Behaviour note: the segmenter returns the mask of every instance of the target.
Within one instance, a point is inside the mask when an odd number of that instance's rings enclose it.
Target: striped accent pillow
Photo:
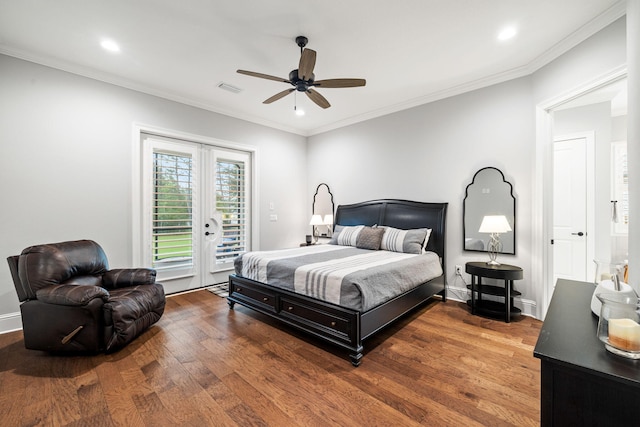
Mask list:
[[[364,227],[363,225],[355,226],[344,226],[336,225],[333,236],[329,244],[333,244],[345,246],[357,246],[357,239],[360,232]]]
[[[432,229],[425,228],[405,230],[389,227],[384,227],[385,231],[381,243],[380,249],[389,251],[414,254],[420,254],[424,252]]]

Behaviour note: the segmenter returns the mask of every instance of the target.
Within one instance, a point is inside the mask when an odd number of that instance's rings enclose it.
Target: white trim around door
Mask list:
[[[550,247],[553,230],[553,208],[552,204],[553,190],[553,122],[552,111],[561,104],[626,77],[628,72],[625,64],[589,82],[583,84],[567,92],[540,103],[536,107],[536,146],[534,160],[534,169],[532,215],[532,283],[538,284],[535,288],[535,298],[539,303],[537,307],[537,318],[544,319],[552,294],[553,286],[548,284],[553,281],[553,253]]]
[[[205,286],[225,280],[233,266],[227,262],[220,264],[218,260],[223,259],[216,249],[222,242],[228,242],[225,251],[259,249],[259,216],[257,199],[258,189],[257,171],[258,167],[258,151],[256,147],[134,123],[132,151],[132,243],[133,265],[155,267],[167,293],[172,293]],[[240,215],[217,212],[217,208],[226,209],[230,201],[220,202],[221,195],[215,188],[216,177],[220,169],[217,158],[242,166],[242,193],[247,201],[235,206],[242,209]],[[166,190],[164,197],[171,201],[160,209],[152,206],[150,195],[156,194],[164,174],[181,173],[188,177],[188,182],[174,183],[177,188]],[[176,229],[173,236],[162,235],[162,257],[169,250],[175,252],[175,256],[160,260],[155,255],[153,235],[159,232],[172,234],[172,228]],[[242,229],[242,244],[237,246],[231,239],[238,240],[237,221],[239,217],[247,226]],[[168,205],[179,205],[175,210]],[[170,250],[163,246],[170,243]],[[167,169],[158,172],[158,167]],[[180,211],[182,216],[173,215]],[[174,240],[165,243],[166,238]]]

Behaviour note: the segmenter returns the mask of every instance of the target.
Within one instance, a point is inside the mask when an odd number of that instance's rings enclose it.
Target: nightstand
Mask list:
[[[514,296],[519,296],[521,293],[513,289],[513,281],[523,279],[523,271],[521,267],[506,264],[502,264],[495,266],[489,265],[485,262],[468,262],[465,266],[465,271],[472,276],[472,284],[466,287],[471,290],[471,298],[467,303],[471,308],[472,314],[480,314],[493,317],[503,317],[506,323],[510,322],[512,317],[520,316],[521,310],[513,305],[513,300]],[[482,277],[496,279],[504,281],[504,286],[482,285]],[[504,302],[482,299],[483,294],[498,296],[503,298]]]

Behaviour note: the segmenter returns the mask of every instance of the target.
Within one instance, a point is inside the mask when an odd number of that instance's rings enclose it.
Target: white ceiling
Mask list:
[[[0,0],[0,52],[214,111],[308,136],[533,72],[624,14],[624,0],[371,0],[271,0],[267,1],[251,0]],[[297,67],[300,51],[294,40],[299,34],[309,37],[308,47],[317,51],[316,79],[345,78],[366,78],[366,88],[317,89],[333,106],[323,111],[301,93],[292,94],[267,106],[261,101],[287,88],[288,84],[236,74],[238,68],[287,78],[289,72]],[[507,25],[516,25],[519,34],[507,42],[498,42],[497,33]],[[104,37],[115,40],[122,49],[117,54],[104,51],[99,44]],[[238,95],[217,88],[221,81],[243,89]],[[295,100],[307,113],[300,118],[292,114]]]

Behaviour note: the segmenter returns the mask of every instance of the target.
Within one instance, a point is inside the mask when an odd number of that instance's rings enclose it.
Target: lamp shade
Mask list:
[[[479,231],[481,233],[502,233],[507,232],[512,230],[505,216],[503,215],[488,215],[483,218]]]
[[[325,215],[323,220],[323,224],[328,225],[332,225],[333,223],[333,215],[329,214],[328,214],[326,215]]]
[[[312,215],[309,225],[322,225],[324,224],[321,215]]]

